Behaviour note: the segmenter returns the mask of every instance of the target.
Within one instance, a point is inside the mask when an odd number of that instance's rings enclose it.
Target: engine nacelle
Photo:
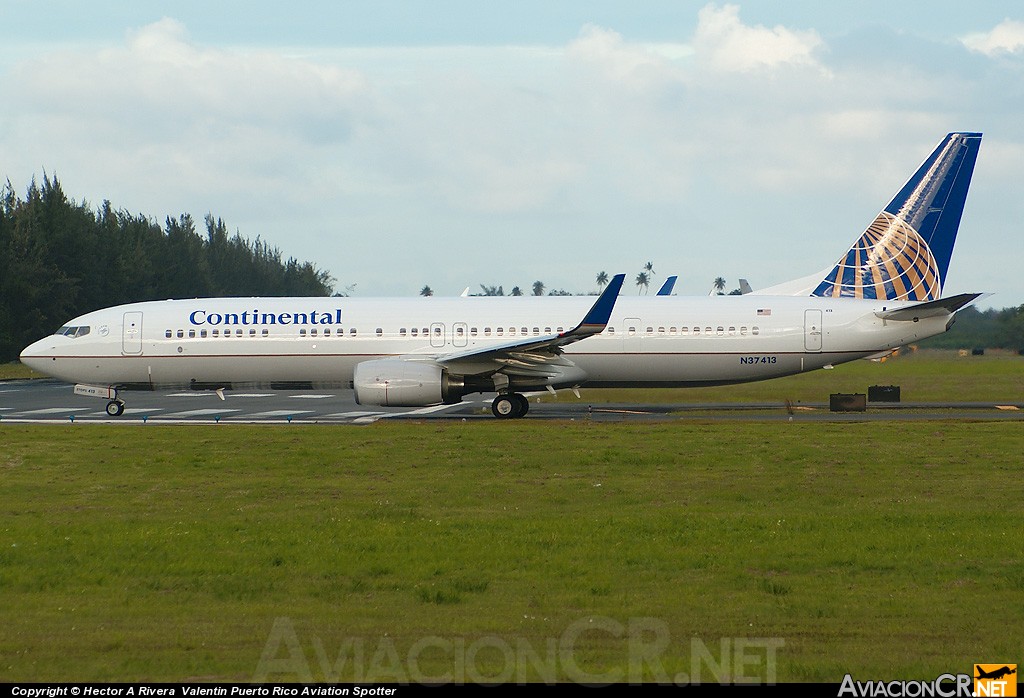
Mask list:
[[[434,362],[397,359],[381,359],[362,362],[355,366],[353,378],[356,402],[361,405],[402,406],[410,407],[458,403],[463,394],[461,381],[449,379],[448,372]]]

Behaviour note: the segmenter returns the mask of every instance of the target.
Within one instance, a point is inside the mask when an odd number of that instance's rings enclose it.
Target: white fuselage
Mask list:
[[[156,301],[125,305],[92,312],[68,322],[68,328],[88,328],[87,332],[51,335],[25,349],[21,360],[39,371],[70,382],[124,387],[211,386],[250,383],[307,383],[350,387],[355,365],[368,359],[395,357],[437,357],[567,330],[576,325],[595,299],[591,297],[480,297],[373,299],[331,298],[230,298]],[[683,386],[745,382],[792,374],[875,354],[943,332],[949,318],[922,318],[919,322],[883,321],[874,313],[907,305],[895,301],[751,295],[708,297],[618,297],[607,327],[599,334],[565,347],[565,356],[586,374],[582,384],[594,386]]]

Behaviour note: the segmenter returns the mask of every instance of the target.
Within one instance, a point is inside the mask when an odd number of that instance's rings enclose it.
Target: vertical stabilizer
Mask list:
[[[950,133],[945,138],[858,240],[811,292],[812,296],[871,298],[894,300],[926,301],[939,298],[949,265],[981,139],[981,133]]]

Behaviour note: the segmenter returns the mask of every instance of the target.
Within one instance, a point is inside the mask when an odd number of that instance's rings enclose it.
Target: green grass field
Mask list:
[[[1019,423],[731,423],[613,424],[524,422],[379,423],[369,427],[285,426],[0,426],[0,681],[223,680],[585,680],[774,678],[779,681],[920,678],[969,671],[973,662],[1017,662],[1024,642],[1023,432]]]

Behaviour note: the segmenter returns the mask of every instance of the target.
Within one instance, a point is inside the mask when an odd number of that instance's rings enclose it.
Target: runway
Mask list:
[[[365,407],[356,404],[352,390],[306,391],[226,391],[222,401],[215,392],[180,390],[125,392],[126,409],[122,417],[110,418],[104,410],[105,400],[74,395],[70,384],[48,379],[0,382],[0,423],[52,424],[57,423],[124,424],[176,423],[221,424],[325,423],[362,425],[385,420],[447,420],[494,419],[490,411],[491,395],[475,395],[462,403],[418,408]],[[546,402],[543,396],[532,396],[528,420],[587,420],[605,422],[664,421],[812,421],[839,422],[949,420],[990,421],[1024,421],[1024,404],[964,403],[871,403],[866,413],[830,413],[827,404],[806,404],[789,409],[780,404],[696,403],[662,404],[588,404],[585,391],[581,400]]]

